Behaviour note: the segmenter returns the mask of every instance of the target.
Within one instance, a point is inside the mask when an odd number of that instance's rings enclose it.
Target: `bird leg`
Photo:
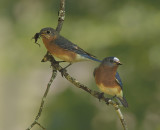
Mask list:
[[[60,70],[62,77],[63,77],[66,72],[66,68],[67,68],[71,65],[73,64],[71,63],[68,64],[68,65]],[[65,62],[65,61],[64,60],[64,62]]]
[[[69,63],[66,67],[62,68],[64,69],[68,68],[71,64],[72,66],[72,63]]]

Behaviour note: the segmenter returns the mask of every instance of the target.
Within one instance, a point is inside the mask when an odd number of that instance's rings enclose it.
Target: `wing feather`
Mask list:
[[[55,42],[54,43],[59,46],[66,50],[69,50],[77,53],[85,56],[89,56],[93,58],[96,58],[96,56],[90,54],[85,51],[79,47],[75,44],[65,38],[61,36],[58,37],[60,38],[55,39]]]
[[[120,86],[123,91],[123,85],[120,77],[118,72],[116,72],[115,79]]]

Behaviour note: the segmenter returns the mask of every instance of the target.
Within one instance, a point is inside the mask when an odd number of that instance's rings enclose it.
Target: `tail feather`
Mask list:
[[[126,109],[128,106],[128,104],[124,96],[123,99],[119,97],[117,97],[118,99]]]
[[[92,57],[88,55],[82,55],[85,57],[94,61],[101,62],[103,61],[97,59],[94,57]]]

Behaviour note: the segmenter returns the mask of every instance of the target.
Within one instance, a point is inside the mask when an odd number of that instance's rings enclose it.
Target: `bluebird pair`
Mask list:
[[[88,60],[100,62],[100,65],[94,70],[94,74],[95,80],[97,85],[101,91],[112,96],[114,96],[120,100],[124,107],[128,107],[128,104],[126,100],[123,95],[122,81],[121,80],[119,75],[117,71],[118,66],[121,65],[121,64],[118,58],[114,57],[108,57],[106,58],[102,61],[99,60],[94,56],[88,53],[70,41],[60,35],[59,34],[55,29],[48,27],[47,28],[43,28],[39,33],[36,33],[35,38],[35,43],[39,37],[40,35],[46,48],[50,54],[62,60],[71,63],[68,65],[70,65],[75,62],[85,61]]]

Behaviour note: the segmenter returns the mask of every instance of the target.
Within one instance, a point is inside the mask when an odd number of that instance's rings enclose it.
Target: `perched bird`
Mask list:
[[[118,66],[121,65],[120,60],[116,57],[108,57],[104,59],[99,66],[100,67],[95,68],[94,73],[95,80],[97,85],[101,91],[107,94],[117,98],[121,102],[124,107],[128,107],[128,104],[123,94],[123,87],[122,82],[119,75],[117,71]]]
[[[85,61],[87,60],[91,60],[99,62],[101,62],[100,60],[96,59],[96,57],[88,53],[70,41],[60,35],[59,34],[55,29],[48,27],[46,28],[41,29],[40,33],[36,33],[39,35],[40,35],[46,48],[52,55],[57,57],[58,58],[62,60],[70,63],[71,64],[75,62]],[[35,36],[35,41],[36,43],[36,39],[37,41],[38,36]]]

